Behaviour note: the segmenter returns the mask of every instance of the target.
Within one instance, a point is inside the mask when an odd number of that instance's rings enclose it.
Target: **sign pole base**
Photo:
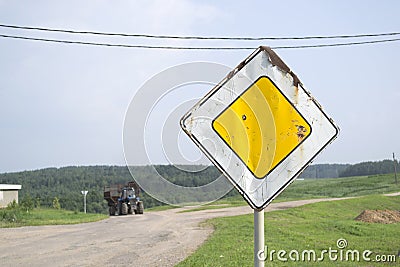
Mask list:
[[[264,251],[264,210],[258,211],[259,210],[254,210],[254,266],[257,267],[264,267],[264,262],[263,258],[265,258]]]

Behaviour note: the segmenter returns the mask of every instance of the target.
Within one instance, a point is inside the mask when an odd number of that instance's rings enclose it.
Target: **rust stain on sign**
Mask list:
[[[282,70],[283,71],[290,74],[292,76],[293,80],[293,84],[296,88],[299,84],[302,85],[301,81],[299,79],[296,74],[293,73],[290,69],[283,61],[270,47],[266,46],[260,46],[260,49],[264,50],[268,55],[269,57],[269,59],[272,65],[276,66]]]
[[[301,125],[295,125],[297,129],[297,133],[298,141],[301,142],[305,137],[307,133],[307,128]]]
[[[266,46],[260,46],[259,49],[265,52],[268,56],[269,60],[273,66],[277,66],[280,70],[291,75],[293,79],[293,85],[297,88],[299,85],[303,85],[302,84],[300,80],[294,72],[290,70],[290,69],[283,61],[270,47]],[[250,57],[241,62],[227,75],[226,80],[230,79],[246,65],[252,58],[251,55]]]

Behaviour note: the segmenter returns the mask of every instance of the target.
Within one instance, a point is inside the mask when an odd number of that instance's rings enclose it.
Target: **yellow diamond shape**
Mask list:
[[[227,108],[214,120],[212,124],[213,128],[225,142],[239,157],[253,174],[256,178],[263,178],[269,173],[306,139],[311,134],[311,127],[309,124],[289,101],[268,77],[261,77],[252,85]]]

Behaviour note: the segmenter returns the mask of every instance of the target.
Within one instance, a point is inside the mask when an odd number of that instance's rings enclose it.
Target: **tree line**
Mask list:
[[[56,198],[62,208],[75,211],[83,211],[83,196],[80,191],[88,190],[87,199],[87,212],[96,213],[108,213],[108,208],[107,203],[103,198],[104,187],[114,184],[120,184],[124,185],[133,180],[127,166],[69,166],[71,167],[53,168],[49,168],[31,171],[26,171],[0,174],[0,183],[11,184],[21,184],[22,188],[19,193],[20,200],[25,201],[34,201],[36,206],[47,207],[53,207],[53,202]],[[217,169],[213,167],[208,167],[199,173],[183,171],[179,168],[170,165],[160,166],[154,166],[160,175],[172,182],[179,185],[192,187],[206,184],[214,180],[220,175]],[[148,177],[153,175],[152,166],[136,166],[131,169],[135,177]],[[140,197],[143,201],[146,208],[162,205],[161,203],[146,193],[142,191]]]
[[[124,184],[133,180],[131,174],[127,166],[69,166],[71,167],[53,168],[49,168],[31,171],[26,171],[0,174],[0,183],[21,184],[22,188],[19,193],[20,199],[26,203],[33,202],[35,206],[48,207],[54,207],[55,200],[61,208],[76,211],[83,211],[83,199],[82,190],[88,190],[87,199],[87,211],[93,213],[108,213],[107,203],[103,198],[103,194],[104,186],[108,186],[112,184]],[[220,176],[220,172],[213,166],[205,167],[199,172],[183,171],[192,168],[186,165],[184,169],[178,166],[166,165],[157,165],[155,166],[137,166],[131,167],[132,174],[137,177],[150,177],[153,175],[152,168],[154,167],[160,175],[173,183],[178,185],[191,187],[204,185],[209,183],[216,179]],[[394,169],[393,161],[389,160],[374,162],[365,162],[357,164],[323,164],[311,165],[302,173],[300,177],[307,178],[328,178],[382,174],[393,173]],[[142,191],[141,198],[144,202],[146,208],[162,205],[161,203],[146,193]],[[232,190],[227,196],[237,195],[236,190]],[[397,170],[400,170],[399,162],[396,161]],[[198,169],[198,167],[192,165],[193,169]]]
[[[373,161],[359,163],[347,166],[344,170],[339,173],[339,177],[363,176],[369,175],[384,174],[394,173],[394,171],[395,165],[397,170],[399,170],[399,163],[396,159],[396,161],[390,160],[382,160],[384,161],[372,162]]]

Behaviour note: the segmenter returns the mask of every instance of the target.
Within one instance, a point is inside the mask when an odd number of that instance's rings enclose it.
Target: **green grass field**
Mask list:
[[[359,196],[371,194],[387,193],[400,191],[400,185],[395,185],[393,175],[375,175],[377,176],[324,179],[307,179],[295,182],[291,185],[274,201],[277,202],[304,199],[332,197],[336,197]],[[4,210],[0,210],[0,227],[15,227],[32,225],[69,224],[97,221],[109,217],[101,214],[86,214],[63,210],[45,209],[35,209],[27,213],[20,210],[13,212]],[[209,204],[184,211],[182,212],[187,212],[206,209],[214,209],[237,206],[247,205],[240,195],[233,197],[225,198]],[[145,210],[149,211],[158,211],[173,208],[170,206],[160,206]]]
[[[363,176],[356,177],[321,179],[308,179],[296,181],[285,190],[276,200],[310,199],[312,198],[335,197],[345,197],[360,196],[374,194],[379,194],[396,192],[400,192],[400,183],[395,185],[394,174],[387,174],[383,175]]]
[[[304,250],[315,250],[318,259],[322,250],[331,248],[338,249],[336,242],[339,238],[347,239],[348,245],[344,250],[357,250],[361,252],[368,250],[372,251],[370,258],[374,260],[376,255],[397,255],[400,250],[400,223],[392,224],[375,224],[356,221],[353,219],[365,209],[387,209],[400,210],[400,196],[394,197],[386,197],[379,194],[353,199],[316,203],[286,210],[270,212],[265,214],[265,242],[269,250],[284,250],[288,253],[292,250],[298,250],[300,254]],[[177,266],[253,266],[253,214],[247,215],[213,219],[206,222],[206,224],[215,228],[215,232],[211,236],[195,253],[182,262]],[[394,266],[375,262],[330,261],[327,253],[323,262],[297,262],[289,260],[285,262],[278,261],[276,254],[274,260],[266,259],[266,266],[376,266]],[[396,256],[396,267],[400,262],[400,258]]]
[[[18,227],[25,226],[51,225],[72,224],[84,223],[98,221],[109,217],[103,214],[85,214],[81,212],[76,212],[64,210],[50,209],[37,208],[27,212],[22,209],[0,209],[0,228]]]
[[[395,184],[393,174],[388,174],[384,175],[364,176],[356,177],[321,179],[313,179],[297,180],[293,183],[280,195],[273,202],[279,202],[304,199],[347,197],[361,196],[373,194],[380,194],[396,192],[400,192],[400,184]],[[183,211],[181,212],[188,212],[209,209],[215,209],[245,205],[247,204],[240,195],[233,197],[225,198],[206,205]]]

